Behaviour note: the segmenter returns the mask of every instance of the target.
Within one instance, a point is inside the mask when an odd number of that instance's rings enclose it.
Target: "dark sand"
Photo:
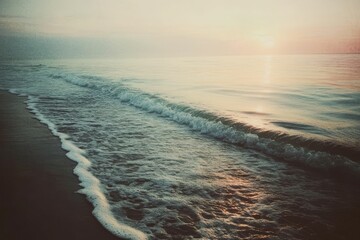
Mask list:
[[[105,229],[95,218],[91,213],[93,208],[83,195],[75,192],[80,188],[78,178],[72,173],[75,163],[68,159],[60,146],[60,140],[52,135],[47,127],[39,122],[34,116],[25,109],[24,99],[0,90],[0,203],[0,239],[112,239],[118,239]]]

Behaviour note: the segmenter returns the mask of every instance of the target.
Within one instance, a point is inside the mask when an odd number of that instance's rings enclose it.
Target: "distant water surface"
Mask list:
[[[85,193],[94,204],[109,205],[110,210],[97,218],[106,225],[113,216],[116,222],[130,227],[114,224],[107,225],[108,229],[119,236],[139,237],[137,229],[151,239],[351,239],[358,230],[360,218],[360,55],[286,55],[280,56],[262,56],[97,60],[1,61],[1,87],[16,93],[30,96],[28,103],[33,111],[60,133],[68,135],[65,140],[84,150],[83,156],[91,162],[91,166],[85,170],[100,181],[101,195],[96,195],[92,184]]]

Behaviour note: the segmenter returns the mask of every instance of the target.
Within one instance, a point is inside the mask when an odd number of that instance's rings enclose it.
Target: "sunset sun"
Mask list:
[[[257,40],[260,46],[264,49],[270,49],[274,48],[275,44],[275,42],[274,37],[273,37],[269,35],[261,35],[263,36],[259,36]]]
[[[262,41],[263,46],[266,48],[273,48],[275,46],[275,42],[273,37],[269,36],[265,37],[264,38]]]

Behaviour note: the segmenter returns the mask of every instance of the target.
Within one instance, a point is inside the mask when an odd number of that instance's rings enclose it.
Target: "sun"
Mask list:
[[[273,36],[269,34],[255,34],[254,39],[254,41],[258,47],[258,48],[268,50],[273,49],[275,46],[275,40]]]
[[[274,38],[271,36],[261,36],[259,39],[261,46],[267,49],[270,49],[274,47],[275,43]]]

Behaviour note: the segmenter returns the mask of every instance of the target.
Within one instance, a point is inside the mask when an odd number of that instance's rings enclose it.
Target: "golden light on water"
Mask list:
[[[265,84],[269,84],[271,81],[271,74],[272,60],[272,56],[270,55],[271,56],[266,56],[266,58],[264,60],[264,64],[263,79],[263,83]],[[271,42],[267,43],[269,44],[273,44],[272,40]]]

